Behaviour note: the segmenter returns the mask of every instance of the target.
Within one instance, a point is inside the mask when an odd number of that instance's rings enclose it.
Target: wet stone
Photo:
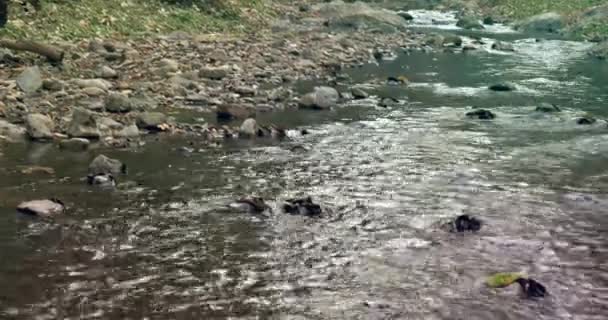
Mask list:
[[[496,118],[495,114],[488,110],[483,109],[480,109],[466,113],[466,116],[470,118],[474,118],[482,120],[491,120],[495,118]]]

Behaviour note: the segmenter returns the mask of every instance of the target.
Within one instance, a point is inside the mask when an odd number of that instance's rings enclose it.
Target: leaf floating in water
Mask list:
[[[489,287],[496,288],[503,288],[508,286],[516,282],[516,280],[521,278],[525,278],[523,274],[517,273],[497,273],[487,278],[486,282]]]

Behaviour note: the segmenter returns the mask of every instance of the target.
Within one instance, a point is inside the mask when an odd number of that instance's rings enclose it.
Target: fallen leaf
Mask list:
[[[514,283],[517,279],[522,278],[525,276],[520,273],[498,273],[487,278],[486,282],[489,287],[496,288],[503,288],[508,286]]]

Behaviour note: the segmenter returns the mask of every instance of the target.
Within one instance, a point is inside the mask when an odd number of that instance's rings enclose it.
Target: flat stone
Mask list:
[[[51,118],[42,114],[36,113],[27,115],[25,119],[26,127],[28,135],[31,139],[38,140],[45,140],[52,139],[53,137],[54,124]]]
[[[17,211],[24,214],[33,215],[48,218],[63,213],[65,210],[65,206],[61,201],[54,199],[46,199],[44,200],[34,200],[21,203],[17,208]]]
[[[59,145],[60,149],[62,149],[70,151],[82,151],[87,150],[90,144],[90,140],[83,138],[70,138],[72,139],[60,140]]]
[[[29,67],[24,70],[17,78],[17,84],[22,91],[28,94],[34,93],[42,87],[43,83],[42,76],[39,68],[37,66],[33,67]]]

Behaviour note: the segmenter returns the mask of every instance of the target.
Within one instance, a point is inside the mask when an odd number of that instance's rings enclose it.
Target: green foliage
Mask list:
[[[522,274],[518,273],[498,273],[489,277],[486,281],[487,285],[492,288],[503,288],[508,286],[514,283],[517,279],[525,277]]]
[[[250,24],[260,22],[251,20],[252,16],[265,16],[267,8],[258,0],[140,0],[48,0],[43,2],[39,10],[27,12],[16,7],[11,11],[8,24],[0,31],[0,35],[16,38],[63,40],[72,40],[96,37],[135,37],[158,33],[168,33],[177,30],[194,33],[223,31],[236,33],[244,31]],[[241,14],[248,11],[249,16]]]

